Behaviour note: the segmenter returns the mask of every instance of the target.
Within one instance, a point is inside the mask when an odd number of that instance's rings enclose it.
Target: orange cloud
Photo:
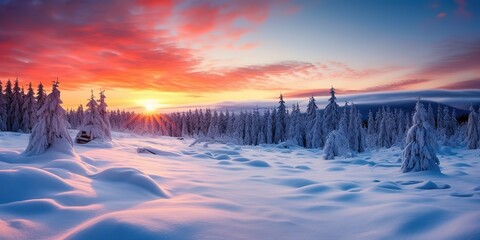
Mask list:
[[[204,60],[197,54],[197,50],[183,43],[192,39],[210,38],[214,37],[218,41],[230,42],[238,46],[239,50],[246,50],[256,47],[254,43],[238,45],[237,40],[266,20],[273,1],[223,1],[219,2],[207,1],[202,2],[133,0],[120,2],[102,1],[89,2],[83,1],[49,1],[43,2],[27,1],[8,1],[0,5],[0,21],[2,25],[0,32],[0,79],[19,76],[26,81],[48,81],[60,76],[63,89],[72,89],[94,85],[104,87],[124,87],[144,89],[156,89],[164,91],[217,91],[221,89],[247,88],[260,84],[261,79],[297,70],[307,64],[301,63],[284,62],[272,64],[223,69],[215,73],[195,71]]]

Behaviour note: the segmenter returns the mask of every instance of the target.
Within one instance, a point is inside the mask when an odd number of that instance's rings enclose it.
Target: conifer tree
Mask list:
[[[0,83],[0,131],[7,131],[7,114],[6,101],[6,97],[3,93],[3,86],[1,80]]]
[[[286,132],[287,122],[286,115],[287,113],[285,103],[283,99],[283,95],[281,93],[279,99],[279,104],[275,119],[276,121],[275,133],[274,135],[275,139],[275,143],[279,143],[285,141],[286,139]]]
[[[305,144],[307,148],[311,148],[312,146],[311,141],[312,143],[313,134],[312,136],[313,131],[311,131],[315,121],[316,114],[318,107],[317,107],[315,98],[312,96],[309,101],[308,105],[307,106],[307,110],[305,120]]]
[[[335,90],[332,85],[330,91],[331,97],[329,98],[329,102],[325,108],[324,113],[324,121],[323,125],[324,127],[324,131],[327,135],[330,131],[332,131],[338,128],[338,124],[340,117],[339,107],[337,103],[336,104]]]
[[[37,89],[37,97],[36,95],[37,108],[41,108],[43,105],[46,99],[46,94],[42,83],[40,82]]]
[[[8,131],[12,131],[12,123],[13,125],[12,119],[10,114],[11,112],[11,107],[13,100],[13,96],[12,85],[10,80],[8,80],[5,87],[5,93],[4,97],[6,120],[6,130]]]
[[[374,134],[376,131],[375,126],[376,126],[373,114],[371,110],[369,110],[368,127],[368,134]]]
[[[437,128],[437,132],[439,132],[440,133],[443,129],[443,116],[442,112],[441,107],[442,106],[438,105],[437,112],[437,120],[436,124]]]
[[[29,85],[26,96],[25,96],[22,108],[23,114],[23,116],[21,124],[21,130],[26,133],[30,133],[34,126],[37,121],[37,109],[34,93],[31,82],[30,81]]]
[[[431,104],[431,103],[428,104],[427,119],[431,127],[432,126],[434,129],[435,125],[435,118],[432,105]]]
[[[56,149],[66,152],[64,151],[73,152],[73,145],[72,140],[68,132],[67,128],[69,124],[66,119],[66,111],[61,106],[62,102],[60,96],[60,92],[58,88],[59,84],[58,80],[53,83],[52,92],[47,96],[44,103],[38,111],[38,121],[35,125],[30,136],[28,145],[24,153],[27,154],[40,154],[44,152],[49,148],[58,145]]]
[[[102,119],[105,125],[103,130],[104,130],[105,139],[108,140],[112,140],[111,133],[111,126],[107,110],[107,106],[108,106],[105,99],[106,99],[105,92],[106,91],[102,90],[100,91],[100,95],[98,103],[98,108],[100,116]]]
[[[17,132],[17,131],[21,130],[20,127],[22,120],[22,109],[23,97],[21,93],[21,90],[19,86],[18,77],[15,81],[12,94],[12,100],[10,103],[9,114],[11,125],[11,131]]]
[[[311,148],[319,148],[324,147],[325,143],[325,138],[323,130],[323,115],[321,111],[317,110],[315,120],[311,130],[312,134],[312,139]]]
[[[470,149],[477,149],[479,146],[479,139],[480,141],[479,131],[478,127],[479,119],[478,115],[472,105],[470,108],[470,113],[468,118],[467,127],[467,147]]]
[[[97,102],[94,97],[93,90],[92,91],[91,96],[86,106],[87,108],[84,113],[84,118],[82,122],[82,127],[81,125],[78,137],[82,132],[86,132],[89,137],[90,135],[90,140],[98,139],[101,140],[109,140],[105,134],[105,130],[107,127],[100,114],[99,110],[99,106]],[[145,129],[143,124],[137,124],[138,127],[142,127],[144,132]]]
[[[427,113],[418,99],[415,109],[415,112],[413,118],[413,126],[409,129],[406,140],[407,144],[403,152],[403,159],[401,168],[402,172],[421,171],[440,171],[439,166],[440,163],[434,151],[434,143],[435,141],[433,129],[428,122]]]

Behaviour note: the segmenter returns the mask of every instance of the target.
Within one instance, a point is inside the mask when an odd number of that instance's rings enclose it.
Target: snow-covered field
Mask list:
[[[0,137],[0,239],[251,239],[480,239],[480,150],[449,149],[444,147],[437,152],[443,174],[422,172],[404,174],[400,172],[401,149],[394,148],[364,153],[352,158],[338,158],[334,160],[321,160],[322,151],[303,149],[281,149],[270,146],[257,147],[216,144],[189,146],[193,139],[180,140],[175,138],[134,136],[126,133],[113,133],[113,145],[99,144],[75,145],[75,155],[48,151],[40,156],[32,157],[19,156],[28,143],[28,134],[1,132]],[[155,153],[138,153],[136,148],[146,148]]]

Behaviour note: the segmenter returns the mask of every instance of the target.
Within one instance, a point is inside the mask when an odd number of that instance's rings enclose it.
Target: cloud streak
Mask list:
[[[262,80],[296,72],[311,67],[311,63],[283,62],[253,66],[244,66],[221,69],[215,72],[194,70],[205,60],[198,53],[198,49],[186,44],[192,42],[203,44],[211,43],[213,36],[218,41],[234,44],[244,35],[255,28],[266,20],[273,2],[267,1],[194,1],[61,1],[8,1],[0,3],[0,21],[2,25],[0,32],[0,61],[3,65],[0,69],[0,78],[19,76],[26,81],[46,81],[60,76],[63,89],[73,89],[94,84],[104,87],[119,87],[149,89],[164,91],[217,91],[221,89],[247,88],[262,85]],[[255,47],[255,43],[243,43],[239,48],[245,51]],[[292,6],[287,1],[279,5]]]

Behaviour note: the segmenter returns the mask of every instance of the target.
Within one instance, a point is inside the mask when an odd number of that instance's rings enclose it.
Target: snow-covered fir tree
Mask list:
[[[443,129],[443,117],[442,110],[440,105],[438,105],[437,112],[437,118],[436,125],[437,133],[441,133]]]
[[[388,113],[385,109],[386,108],[382,108],[382,116],[378,131],[378,141],[377,141],[379,146],[382,147],[390,148],[392,144],[391,145],[390,139],[390,135],[388,132],[389,128],[388,125],[391,121],[389,119],[390,115]]]
[[[1,81],[0,82],[0,131],[7,131],[7,108],[6,103],[7,105],[6,97],[3,93],[3,85]]]
[[[9,109],[9,116],[11,124],[11,129],[9,130],[16,132],[21,130],[20,125],[22,121],[22,109],[23,97],[21,93],[21,88],[20,90],[18,79],[16,79],[14,85],[12,93],[12,96]]]
[[[376,128],[376,124],[374,118],[373,112],[370,110],[369,109],[368,126],[368,134],[374,134],[376,131],[375,126]]]
[[[43,84],[40,82],[37,88],[37,95],[36,97],[37,107],[40,108],[42,107],[46,100],[46,95]]]
[[[427,119],[430,125],[434,128],[435,128],[435,117],[432,105],[431,104],[430,102],[428,105],[427,115]]]
[[[30,133],[37,121],[37,107],[35,98],[34,93],[31,82],[30,81],[26,96],[24,98],[23,104],[22,108],[23,114],[21,125],[21,130],[26,133]]]
[[[99,96],[98,105],[98,109],[100,116],[102,119],[105,125],[104,130],[105,139],[108,140],[112,140],[111,133],[111,126],[107,110],[107,106],[105,92],[104,90],[101,90]]]
[[[69,124],[66,118],[66,111],[61,106],[62,102],[60,96],[60,92],[58,88],[59,84],[58,80],[53,83],[52,92],[47,96],[44,103],[38,111],[38,121],[33,128],[30,136],[28,145],[24,153],[30,155],[40,154],[44,152],[49,148],[54,147],[60,151],[73,153],[73,143],[67,129]]]
[[[347,106],[347,102],[344,109],[344,113],[341,118],[337,130],[334,130],[329,133],[325,145],[324,150],[324,154],[323,158],[326,160],[334,159],[335,156],[343,156],[347,154],[349,150],[349,143],[347,137],[348,127],[348,123],[347,119],[348,117]]]
[[[406,140],[406,146],[403,152],[402,166],[401,167],[402,172],[421,171],[440,171],[439,166],[440,163],[434,151],[435,147],[434,146],[435,139],[433,130],[428,121],[426,112],[419,100],[418,100],[415,108],[415,112],[413,118],[413,126],[409,129]]]
[[[87,108],[84,113],[84,118],[82,122],[82,126],[79,129],[79,136],[84,132],[89,136],[91,140],[97,139],[102,141],[109,140],[109,139],[105,134],[107,126],[100,114],[99,110],[99,106],[97,102],[94,97],[93,90],[91,96],[86,106]],[[140,123],[138,126],[142,126]]]
[[[275,118],[276,122],[274,138],[276,144],[284,141],[286,140],[286,135],[287,119],[286,114],[287,116],[287,112],[284,100],[283,101],[283,96],[284,95],[280,94],[279,101],[279,105],[277,109]]]
[[[13,99],[13,94],[12,85],[10,80],[7,80],[7,82],[5,88],[5,95],[4,93],[5,101],[6,119],[6,130],[8,131],[12,131],[12,124],[13,124],[11,116],[11,107]]]
[[[324,113],[324,124],[323,122],[324,132],[327,134],[332,131],[336,129],[337,129],[340,116],[339,107],[337,103],[336,104],[335,90],[332,85],[330,91],[331,97],[329,98],[329,102],[325,108]]]
[[[307,148],[312,148],[312,144],[313,134],[312,128],[315,122],[316,113],[318,108],[316,104],[316,101],[314,97],[310,97],[309,102],[307,106],[307,108],[305,120],[305,144]]]
[[[325,143],[325,139],[323,126],[323,122],[324,118],[323,117],[323,113],[317,109],[316,114],[316,115],[313,126],[312,125],[311,131],[312,133],[311,148],[320,148],[324,147]]]
[[[323,159],[326,160],[332,160],[336,157],[334,156],[338,156],[338,150],[337,141],[336,139],[339,134],[338,135],[337,130],[333,130],[328,134],[323,152]]]
[[[350,107],[349,118],[348,131],[348,135],[347,133],[350,148],[354,151],[358,152],[359,148],[359,142],[361,126],[358,121],[359,120],[357,116],[357,111],[354,104],[352,103]]]
[[[470,109],[470,113],[468,117],[467,128],[467,148],[472,149],[476,149],[480,146],[479,143],[480,139],[479,132],[479,119],[478,114],[475,110],[473,106],[471,106]]]

